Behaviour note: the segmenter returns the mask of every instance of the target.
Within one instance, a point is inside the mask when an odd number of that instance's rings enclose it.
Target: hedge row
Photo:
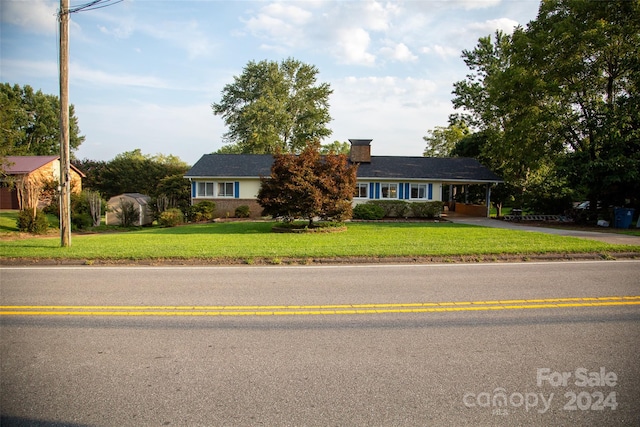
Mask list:
[[[365,203],[356,205],[353,210],[353,219],[378,220],[386,217],[391,218],[434,218],[439,217],[443,209],[444,203],[439,201],[427,202],[408,202],[400,200],[373,200]]]

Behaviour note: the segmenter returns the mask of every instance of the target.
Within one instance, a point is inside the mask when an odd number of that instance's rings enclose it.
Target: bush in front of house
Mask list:
[[[440,216],[444,205],[444,203],[439,201],[433,201],[431,202],[415,202],[410,204],[411,216],[417,218],[425,218],[432,219]]]
[[[403,218],[408,216],[410,203],[405,201],[399,200],[374,200],[366,202],[381,207],[384,211],[384,217],[388,217]]]
[[[238,206],[235,210],[235,217],[238,218],[249,218],[250,216],[250,210],[249,206],[245,205],[240,205],[242,206]]]
[[[215,215],[216,204],[211,201],[201,201],[196,204],[191,206],[187,209],[186,216],[190,222],[194,222],[211,221],[214,219]]]
[[[376,204],[371,203],[367,202],[368,203],[357,204],[353,209],[353,219],[370,220],[379,220],[385,217],[385,212],[383,208]]]
[[[168,227],[173,227],[178,225],[184,223],[184,216],[181,210],[176,208],[171,208],[161,213],[159,217],[158,221],[161,226]]]
[[[19,231],[37,234],[43,234],[47,232],[48,226],[48,221],[46,215],[42,210],[30,208],[26,208],[18,213],[17,224]]]

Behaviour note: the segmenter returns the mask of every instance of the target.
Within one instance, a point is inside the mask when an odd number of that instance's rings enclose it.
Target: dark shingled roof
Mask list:
[[[273,155],[241,154],[208,154],[202,156],[190,170],[185,175],[186,178],[222,177],[251,177],[270,176],[273,159]]]
[[[404,157],[400,156],[371,156],[371,163],[363,163],[359,165],[357,176],[362,179],[408,179],[435,180],[445,182],[502,182],[502,179],[474,159],[469,158]],[[233,178],[269,176],[273,159],[272,155],[263,155],[247,154],[243,155],[231,154],[209,154],[204,156],[185,174],[185,178],[207,178],[224,177]]]
[[[496,175],[473,158],[448,158],[424,157],[378,156],[371,156],[371,163],[361,163],[357,174],[359,178],[368,178],[387,179],[391,178],[406,179],[430,179],[446,182],[464,181],[469,182],[502,182],[501,178]]]

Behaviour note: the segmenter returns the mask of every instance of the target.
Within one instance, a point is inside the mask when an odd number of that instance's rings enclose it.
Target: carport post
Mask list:
[[[486,217],[490,218],[491,206],[491,183],[487,183],[486,188]]]

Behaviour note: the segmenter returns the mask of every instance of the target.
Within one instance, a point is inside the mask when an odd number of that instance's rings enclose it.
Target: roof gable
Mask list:
[[[361,179],[401,179],[434,180],[446,182],[502,182],[501,178],[496,175],[473,158],[446,158],[424,157],[388,156],[371,156],[371,163],[360,163],[358,168],[357,177]],[[206,154],[185,174],[185,178],[253,178],[270,175],[274,156],[268,155],[242,154]]]

